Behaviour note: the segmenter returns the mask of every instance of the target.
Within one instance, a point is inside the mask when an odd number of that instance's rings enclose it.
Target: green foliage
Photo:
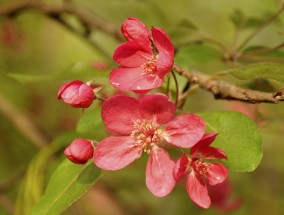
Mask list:
[[[189,65],[192,66],[200,64],[206,63],[213,60],[220,59],[222,54],[210,46],[204,45],[189,45],[191,46],[186,46],[181,48],[177,53],[175,57],[175,62],[180,65],[186,67]]]
[[[256,125],[250,118],[243,114],[236,112],[223,111],[221,112],[216,112],[206,113],[201,116],[205,119],[208,131],[213,132],[218,132],[219,134],[213,144],[213,146],[221,148],[228,156],[228,160],[224,162],[230,170],[242,172],[249,171],[254,171],[260,162],[262,157],[262,143],[261,136],[258,129]]]
[[[95,107],[94,109],[90,109],[85,111],[83,115],[80,119],[77,124],[77,132],[79,133],[86,134],[90,134],[97,139],[100,138],[104,137],[106,134],[105,126],[104,125],[101,118],[101,108],[99,107]]]
[[[100,78],[105,78],[108,76],[108,72],[96,69],[89,64],[81,62],[77,62],[72,65],[65,70],[61,72],[57,73],[53,73],[49,75],[38,75],[28,74],[12,73],[8,73],[8,76],[22,83],[26,83],[43,81],[60,80],[74,80],[78,79],[83,80],[87,80]]]
[[[278,63],[266,62],[262,62],[264,63],[257,63],[232,69],[225,71],[227,72],[233,76],[239,79],[243,80],[247,80],[259,78],[269,78],[283,83],[284,81],[283,70],[284,72],[284,64]]]
[[[32,210],[30,214],[33,215],[54,215],[61,214],[65,210],[83,195],[92,185],[96,183],[100,176],[100,169],[96,168],[92,161],[87,164],[83,165],[76,165],[68,160],[66,158],[56,170],[53,175],[49,182],[48,186],[43,197],[35,206]]]

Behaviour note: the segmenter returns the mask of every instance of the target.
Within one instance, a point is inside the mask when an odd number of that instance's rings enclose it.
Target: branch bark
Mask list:
[[[232,84],[226,82],[221,80],[213,80],[210,76],[196,72],[191,71],[187,71],[180,67],[174,64],[174,70],[179,74],[187,78],[190,83],[196,84],[201,88],[206,90],[212,93],[216,99],[231,100],[236,100],[251,103],[277,103],[284,100],[283,94],[269,93],[258,91],[242,88]]]
[[[123,41],[123,38],[119,30],[116,26],[96,15],[92,12],[84,8],[78,8],[71,4],[66,4],[59,6],[47,5],[38,1],[24,1],[18,3],[1,6],[0,11],[0,15],[13,16],[17,15],[21,12],[28,9],[35,9],[56,20],[61,24],[66,26],[66,22],[60,18],[62,14],[67,13],[76,16],[85,28],[87,32],[91,32],[92,30],[96,29],[111,35],[119,41]],[[237,100],[250,103],[277,103],[284,100],[284,95],[278,92],[272,93],[267,93],[259,91],[251,90],[239,87],[221,80],[213,80],[210,76],[194,71],[187,71],[176,65],[174,65],[174,70],[181,75],[187,78],[190,84],[191,83],[197,84],[199,87],[212,93],[216,99],[233,100]],[[181,96],[179,103],[183,103],[182,99],[186,99],[186,96]],[[75,29],[70,29],[75,33],[76,33]],[[86,39],[91,40],[87,36]]]

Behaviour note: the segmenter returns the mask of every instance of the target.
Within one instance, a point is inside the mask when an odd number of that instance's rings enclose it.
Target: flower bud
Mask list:
[[[62,99],[64,102],[69,104],[74,107],[79,108],[88,108],[92,103],[95,97],[93,90],[90,86],[81,81],[77,80],[63,84],[58,92],[58,100]]]
[[[68,159],[74,163],[79,164],[85,164],[93,155],[94,149],[92,145],[91,141],[82,138],[78,138],[74,140],[73,140],[69,146],[64,150],[64,153]]]

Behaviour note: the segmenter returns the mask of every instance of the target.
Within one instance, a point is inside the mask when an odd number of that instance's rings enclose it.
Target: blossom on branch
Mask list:
[[[210,207],[211,203],[210,197],[208,193],[208,187],[216,185],[222,183],[226,180],[228,174],[227,169],[224,164],[208,161],[211,159],[227,159],[226,155],[221,149],[212,147],[209,145],[215,140],[217,133],[209,133],[204,135],[202,139],[198,143],[192,147],[190,152],[190,156],[183,154],[178,160],[175,165],[174,170],[174,176],[177,182],[184,176],[186,176],[186,188],[189,195],[193,202],[199,206],[199,207],[206,208]]]
[[[115,96],[105,101],[102,107],[102,119],[109,131],[116,134],[103,140],[98,144],[94,153],[94,161],[97,166],[105,170],[118,170],[123,168],[128,165],[141,156],[143,151],[149,154],[146,170],[146,184],[149,190],[156,196],[161,197],[167,195],[174,187],[176,182],[173,176],[174,161],[170,157],[167,151],[163,147],[168,144],[185,148],[192,147],[203,137],[205,125],[201,117],[193,114],[185,114],[174,118],[176,108],[174,104],[166,95],[160,94],[147,95],[138,100],[128,96]]]
[[[114,53],[113,58],[120,66],[112,71],[110,75],[110,83],[116,88],[123,91],[132,91],[141,94],[145,93],[155,88],[160,87],[166,74],[170,72],[173,65],[174,47],[168,35],[160,28],[152,27],[151,33],[142,22],[135,18],[129,18],[123,22],[121,29],[123,34],[128,41],[129,42],[124,43],[117,47]]]
[[[92,104],[95,97],[92,87],[79,80],[74,80],[76,81],[69,82],[62,85],[58,92],[58,100],[62,99],[65,103],[69,104],[74,107],[79,108],[87,108]]]
[[[85,164],[93,155],[94,149],[92,145],[91,141],[82,138],[78,138],[74,140],[73,140],[69,146],[64,150],[64,153],[68,159],[74,163],[79,164]]]

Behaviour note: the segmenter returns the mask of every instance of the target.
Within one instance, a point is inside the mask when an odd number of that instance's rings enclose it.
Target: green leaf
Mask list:
[[[284,64],[278,63],[266,62],[262,62],[264,63],[257,63],[232,69],[226,70],[226,72],[239,79],[243,80],[247,80],[259,78],[268,78],[284,83]]]
[[[77,165],[65,159],[56,170],[50,180],[44,195],[31,211],[30,215],[54,215],[61,214],[65,210],[83,195],[92,185],[96,183],[100,176],[100,170],[91,162],[85,165]]]
[[[89,64],[81,62],[77,62],[65,70],[61,72],[55,73],[48,75],[42,75],[26,74],[14,73],[10,73],[6,76],[8,76],[22,83],[27,83],[43,81],[58,80],[72,80],[77,79],[84,80],[88,80],[96,78],[96,79],[102,77],[106,77],[110,74],[106,71],[101,71],[93,67]]]
[[[237,112],[223,111],[218,112],[214,112],[202,114],[202,116],[206,122],[207,127],[208,131],[212,132],[218,132],[219,134],[213,144],[214,146],[222,149],[228,156],[228,160],[224,161],[230,170],[243,172],[246,171],[252,171],[256,169],[260,162],[262,157],[262,141],[261,136],[255,122],[245,115],[241,113]]]
[[[175,57],[175,62],[180,65],[182,66],[186,66],[190,65],[191,66],[205,63],[216,59],[220,59],[221,57],[221,53],[213,48],[209,46],[203,45],[189,45],[191,46],[182,47],[178,52]]]
[[[76,129],[78,133],[87,134],[91,134],[97,138],[95,139],[101,138],[106,136],[106,130],[104,125],[101,119],[101,109],[100,107],[96,107],[96,108],[88,110],[86,110],[81,118],[77,124],[77,129]]]

